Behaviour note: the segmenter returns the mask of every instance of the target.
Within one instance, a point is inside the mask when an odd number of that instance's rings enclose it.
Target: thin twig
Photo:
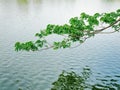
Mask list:
[[[84,43],[89,37],[85,37],[83,42],[78,44],[79,45],[77,45],[73,47],[69,47],[73,49],[74,48],[78,47]]]
[[[37,51],[42,51],[47,50],[53,48],[53,46],[49,46],[51,47],[47,47],[39,50]]]
[[[120,17],[118,20],[108,26],[101,29],[97,30],[94,31],[94,34],[97,34],[109,28],[114,25],[120,21]]]
[[[111,32],[101,32],[97,34],[109,34],[117,32],[115,31]]]
[[[101,32],[111,27],[111,26],[115,25],[117,23],[120,21],[120,18],[116,21],[108,26],[107,26],[101,29],[95,30],[93,31],[94,34],[110,34],[110,33],[113,33],[117,31],[113,31],[113,32]],[[84,39],[83,43],[80,43],[77,45],[73,47],[70,47],[70,48],[75,48],[81,45],[82,44],[89,38],[90,38],[89,36],[88,37],[83,37]],[[50,46],[46,48],[41,49],[39,51],[47,50],[47,49],[50,49],[53,48],[54,46],[52,46],[48,43]],[[80,38],[80,36],[74,36],[74,37],[79,37]],[[65,37],[65,36],[64,37]],[[73,37],[73,36],[72,37]]]

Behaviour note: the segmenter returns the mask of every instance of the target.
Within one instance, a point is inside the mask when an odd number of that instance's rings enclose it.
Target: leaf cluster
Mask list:
[[[31,51],[29,50],[34,51],[36,51],[47,46],[48,47],[50,47],[50,45],[49,45],[47,40],[45,38],[50,35],[54,34],[58,35],[65,36],[63,40],[59,42],[54,41],[51,46],[54,48],[52,49],[67,48],[71,47],[71,44],[75,42],[83,43],[86,39],[87,38],[93,37],[96,33],[95,34],[96,30],[95,27],[99,26],[102,22],[103,23],[107,25],[109,26],[106,28],[101,29],[101,31],[107,29],[108,27],[112,27],[115,31],[119,31],[120,29],[120,9],[116,10],[115,12],[105,13],[99,14],[101,13],[95,13],[94,15],[90,15],[85,13],[81,13],[79,17],[74,17],[70,19],[68,24],[61,25],[49,24],[47,26],[44,30],[39,30],[41,31],[34,36],[38,37],[38,40],[37,40],[33,42],[31,41],[24,43],[17,42],[15,45],[15,50],[17,51],[22,50]]]
[[[87,68],[84,68],[81,76],[77,75],[76,73],[72,71],[73,72],[68,72],[64,71],[59,75],[58,80],[52,83],[53,87],[52,86],[51,90],[85,90],[83,89],[87,88],[88,84],[87,86],[86,82],[89,77],[91,72],[89,68],[88,70],[88,66]]]
[[[72,71],[71,72],[65,71],[64,71],[59,75],[57,80],[51,84],[54,86],[50,89],[53,90],[120,90],[120,87],[119,80],[115,78],[113,78],[110,76],[109,76],[110,78],[104,78],[103,76],[98,78],[97,76],[95,82],[93,82],[94,80],[93,81],[91,77],[90,79],[90,77],[92,73],[91,69],[87,66],[83,68],[83,70],[80,75],[79,75]],[[92,80],[92,85],[91,83]],[[106,75],[105,77],[107,77]]]

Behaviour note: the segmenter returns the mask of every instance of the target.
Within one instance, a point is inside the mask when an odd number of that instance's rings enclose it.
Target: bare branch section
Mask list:
[[[53,46],[49,46],[51,47],[47,47],[39,50],[37,51],[42,51],[47,50],[53,48]]]
[[[111,32],[101,32],[97,34],[108,34],[115,33],[117,31],[113,31]]]

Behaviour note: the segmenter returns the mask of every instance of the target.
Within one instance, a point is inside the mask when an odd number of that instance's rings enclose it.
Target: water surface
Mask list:
[[[97,35],[93,38],[87,40],[84,44],[79,47],[72,49],[59,50],[55,51],[54,50],[50,50],[39,52],[14,52],[14,45],[16,41],[23,41],[32,40],[36,39],[33,35],[40,30],[45,28],[47,24],[51,23],[52,24],[61,24],[68,23],[69,17],[79,16],[81,12],[85,12],[89,14],[92,14],[96,12],[108,12],[113,11],[120,8],[120,0],[84,0],[86,1],[80,0],[0,0],[0,90],[19,90],[20,88],[24,90],[49,90],[52,82],[56,80],[59,74],[64,70],[74,70],[75,72],[80,73],[81,69],[87,65],[91,68],[93,75],[92,80],[93,78],[93,84],[96,83],[104,84],[109,83],[116,83],[111,85],[117,89],[115,90],[120,90],[120,88],[116,87],[115,84],[120,85],[120,33],[116,33],[107,35]],[[99,80],[104,78],[108,82],[102,82],[105,80]],[[116,82],[112,82],[116,80]]]

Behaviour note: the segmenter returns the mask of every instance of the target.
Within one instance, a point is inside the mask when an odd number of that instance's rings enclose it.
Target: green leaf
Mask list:
[[[31,51],[35,51],[39,49],[43,48],[50,45],[47,42],[46,38],[47,39],[49,35],[55,34],[60,35],[63,37],[63,38],[64,39],[58,42],[54,41],[52,47],[53,45],[53,49],[67,48],[71,46],[71,44],[75,42],[79,42],[83,43],[82,39],[83,41],[85,38],[86,37],[90,38],[91,37],[95,35],[97,33],[93,33],[95,32],[97,27],[99,28],[100,24],[102,23],[108,27],[108,26],[113,28],[114,30],[119,31],[120,31],[120,26],[119,22],[120,14],[120,9],[119,9],[114,12],[106,13],[101,13],[103,14],[96,13],[92,15],[89,15],[85,13],[84,12],[80,14],[80,17],[74,17],[70,19],[68,24],[59,25],[49,24],[47,25],[45,29],[41,30],[40,32],[35,34],[35,36],[39,37],[39,40],[33,41],[35,42],[30,41],[25,43],[21,43],[17,42],[15,45],[15,50],[18,51],[22,50]]]
[[[118,8],[117,13],[120,13],[120,9],[119,10]]]
[[[99,13],[95,13],[94,16],[96,18],[100,17],[101,15]]]

